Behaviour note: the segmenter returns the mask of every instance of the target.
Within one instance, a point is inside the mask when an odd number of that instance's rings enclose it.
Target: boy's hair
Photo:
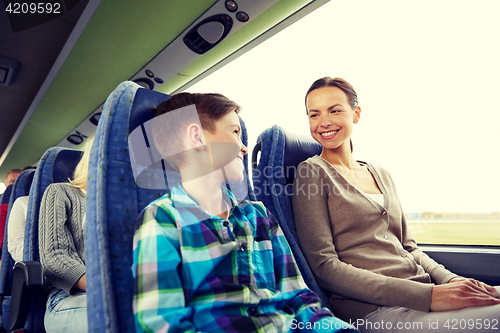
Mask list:
[[[188,126],[194,123],[200,125],[202,129],[210,132],[214,132],[216,128],[216,122],[230,112],[234,111],[238,114],[241,108],[237,103],[218,93],[190,93],[184,92],[172,96],[171,98],[159,104],[156,108],[156,113],[152,125],[153,138],[156,148],[162,156],[166,159],[168,163],[178,171],[184,162],[184,138]],[[188,110],[187,106],[195,105],[197,115],[193,112],[183,111]],[[161,116],[168,113],[168,117]],[[182,108],[186,108],[183,110],[178,110]]]

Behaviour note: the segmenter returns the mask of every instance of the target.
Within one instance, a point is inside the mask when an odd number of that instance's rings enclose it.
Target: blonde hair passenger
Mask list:
[[[83,151],[83,155],[76,167],[73,175],[73,179],[69,179],[70,184],[81,189],[82,191],[86,192],[87,183],[88,179],[88,169],[90,157],[90,151],[92,147],[95,136],[91,136],[86,142]]]

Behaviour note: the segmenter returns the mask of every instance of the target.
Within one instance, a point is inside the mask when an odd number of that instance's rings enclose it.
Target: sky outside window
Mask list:
[[[489,213],[499,211],[500,163],[500,130],[500,103],[497,97],[500,91],[500,47],[498,43],[500,2],[496,1],[331,1],[317,10],[188,89],[193,92],[220,92],[243,106],[242,116],[249,131],[249,149],[253,149],[258,134],[275,124],[298,133],[309,135],[308,121],[304,105],[304,94],[315,79],[325,76],[342,77],[350,82],[357,91],[362,112],[360,122],[353,128],[354,158],[385,167],[393,176],[405,212],[420,212],[424,211]]]

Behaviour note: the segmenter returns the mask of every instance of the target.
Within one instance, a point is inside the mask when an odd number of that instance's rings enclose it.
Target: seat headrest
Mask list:
[[[10,184],[3,193],[2,196],[2,200],[1,204],[8,204],[11,194],[13,186],[13,184]]]
[[[147,89],[143,89],[139,88],[141,89],[137,89],[133,102],[132,108],[130,112],[129,123],[129,129],[130,133],[136,128],[142,124],[154,118],[155,114],[155,109],[157,105],[166,100],[170,98],[170,96],[159,92]]]
[[[62,150],[58,153],[56,158],[54,162],[53,171],[52,169],[53,181],[55,183],[64,182],[68,182],[68,178],[72,178],[76,166],[80,160],[83,153],[81,151],[73,150]]]
[[[312,156],[321,154],[322,146],[311,137],[290,132],[282,130],[285,139],[284,152],[284,170],[286,177],[286,184],[293,184],[295,173],[299,164]]]

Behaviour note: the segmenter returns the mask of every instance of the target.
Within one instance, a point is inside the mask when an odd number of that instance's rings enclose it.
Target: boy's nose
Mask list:
[[[246,155],[248,153],[248,149],[243,143],[241,146],[241,150],[243,154],[244,155]]]

